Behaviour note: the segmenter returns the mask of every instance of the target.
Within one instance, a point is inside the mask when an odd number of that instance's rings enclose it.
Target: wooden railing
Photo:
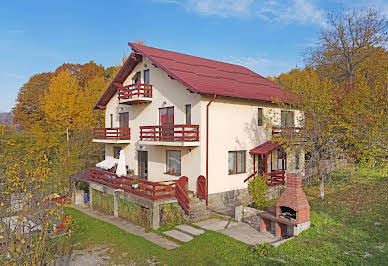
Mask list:
[[[267,185],[270,186],[281,185],[285,184],[285,171],[281,170],[277,170],[264,174],[267,176],[265,176],[267,181]]]
[[[292,133],[296,133],[303,129],[302,127],[272,127],[272,135],[277,135],[283,133],[281,132],[290,134]]]
[[[105,139],[124,140],[129,140],[130,138],[130,128],[94,128],[93,134],[93,138],[96,139]]]
[[[99,169],[95,168],[89,168],[89,180],[93,182],[99,183],[116,189],[122,189],[123,191],[132,193],[152,200],[153,201],[164,198],[175,197],[176,191],[176,186],[177,180],[167,181],[153,182],[137,178],[126,176],[118,176],[114,173]],[[137,182],[137,188],[134,187]]]
[[[137,84],[133,84],[119,88],[118,89],[118,99],[120,100],[137,98],[141,97],[148,98],[152,98],[152,85],[148,84],[144,84],[136,83]]]
[[[182,207],[186,215],[189,215],[189,208],[190,200],[188,196],[188,192],[187,187],[188,179],[186,176],[182,176],[179,180],[176,181],[175,186],[175,196],[178,201]]]
[[[199,125],[165,125],[161,126],[140,126],[140,140],[149,141],[199,141]]]
[[[273,172],[263,174],[263,178],[265,179],[268,186],[273,186],[283,184],[285,183],[285,171],[279,170],[274,170],[276,171],[271,171]],[[252,177],[256,176],[257,172],[254,172],[243,181],[246,182],[252,178]]]

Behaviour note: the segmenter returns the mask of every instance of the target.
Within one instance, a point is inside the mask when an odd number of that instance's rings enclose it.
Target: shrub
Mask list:
[[[255,204],[258,208],[264,208],[265,199],[265,195],[267,191],[268,187],[265,180],[260,176],[255,176],[254,178],[249,181],[248,187],[249,193],[253,200]]]
[[[262,243],[264,244],[259,244],[254,246],[250,248],[250,251],[256,254],[257,254],[262,257],[265,257],[269,255],[269,250],[270,252],[271,246],[267,243]]]

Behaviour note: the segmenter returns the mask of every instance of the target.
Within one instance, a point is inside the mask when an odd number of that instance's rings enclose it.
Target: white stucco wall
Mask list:
[[[253,156],[249,154],[249,150],[271,139],[272,132],[271,127],[280,124],[280,117],[281,109],[273,104],[264,102],[223,97],[217,97],[210,106],[209,115],[209,194],[246,188],[248,184],[243,182],[253,171]],[[246,172],[239,174],[228,174],[228,151],[246,150]],[[205,176],[206,168],[206,106],[212,97],[201,97],[201,117],[202,121],[201,134],[201,152],[203,155],[201,158],[201,171]],[[263,108],[264,123],[263,126],[258,126],[258,108]],[[277,151],[273,151],[273,170],[277,169],[277,163],[275,164],[277,157]],[[295,111],[295,118],[300,117],[300,112]],[[295,119],[295,126],[299,126],[299,119]],[[290,155],[286,158],[289,160],[294,156]],[[270,160],[268,160],[268,169],[270,169]]]

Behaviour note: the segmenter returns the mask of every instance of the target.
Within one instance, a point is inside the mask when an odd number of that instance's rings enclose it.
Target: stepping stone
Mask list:
[[[201,229],[198,229],[186,224],[181,225],[177,226],[176,225],[176,230],[177,229],[182,232],[188,234],[192,236],[197,236],[202,234],[206,232],[205,231]]]
[[[170,230],[172,231],[167,231],[162,233],[168,236],[178,240],[182,242],[188,242],[192,240],[194,238],[191,235],[181,232],[177,230]]]
[[[211,218],[200,222],[194,223],[196,225],[204,229],[208,230],[215,231],[219,232],[231,227],[235,226],[238,223],[234,222],[230,222],[228,221],[215,218]]]

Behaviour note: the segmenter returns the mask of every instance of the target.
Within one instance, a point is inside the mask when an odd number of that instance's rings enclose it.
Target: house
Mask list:
[[[149,197],[153,200],[160,198],[176,197],[188,214],[190,199],[186,194],[203,199],[206,204],[213,207],[222,206],[231,202],[243,202],[248,200],[247,180],[256,173],[267,173],[269,186],[284,184],[285,172],[303,169],[304,157],[298,154],[285,154],[284,150],[276,143],[271,142],[272,135],[278,133],[284,128],[298,128],[301,115],[298,110],[283,110],[272,101],[276,98],[282,101],[286,99],[280,86],[242,66],[207,59],[155,48],[129,42],[132,52],[114,79],[96,104],[95,109],[105,111],[105,128],[94,129],[93,141],[105,146],[105,159],[118,158],[120,150],[124,150],[128,172],[128,177],[110,176],[121,181],[110,182],[106,180],[108,174],[100,169],[91,169],[90,177],[91,182],[114,187],[126,187],[128,193]],[[128,185],[138,181],[141,187],[134,189]],[[179,196],[180,186],[186,192]]]

